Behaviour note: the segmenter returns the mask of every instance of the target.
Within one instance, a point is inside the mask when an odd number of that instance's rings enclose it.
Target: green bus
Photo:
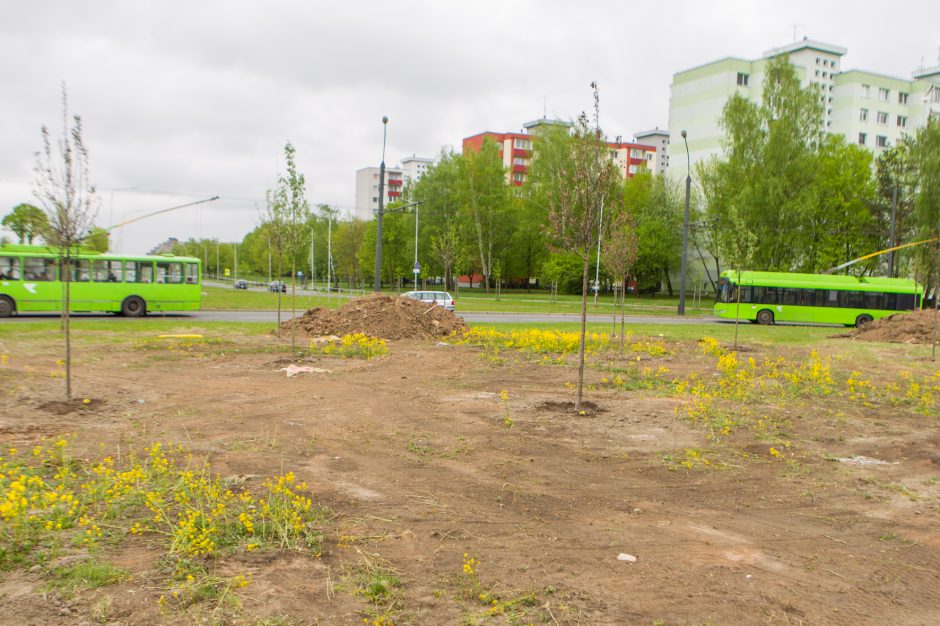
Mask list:
[[[201,305],[201,263],[199,258],[173,256],[168,254],[155,256],[102,254],[82,249],[71,258],[70,312],[110,312],[131,317],[143,316],[150,312],[187,311],[199,310]],[[64,270],[57,254],[47,246],[27,245],[0,245],[0,318],[22,313],[61,311],[64,296],[63,281]]]
[[[860,326],[873,320],[898,312],[921,308],[925,289],[912,280],[888,278],[745,271],[728,270],[721,273],[713,313],[718,317],[730,319],[736,318],[762,324],[772,324],[778,321],[822,323]],[[738,289],[740,284],[740,307],[737,317]]]

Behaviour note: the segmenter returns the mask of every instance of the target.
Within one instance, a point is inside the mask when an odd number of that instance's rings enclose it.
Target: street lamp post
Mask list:
[[[419,230],[418,226],[419,222],[419,205],[415,204],[415,239],[414,270],[414,289],[418,290],[418,278],[420,271],[420,267],[418,261],[418,234]]]
[[[383,127],[383,136],[382,159],[380,166],[379,181],[379,189],[377,219],[377,235],[375,261],[374,291],[378,293],[381,289],[381,273],[382,241],[383,235],[382,228],[383,224],[385,161],[385,153],[388,117],[384,115],[382,119]]]
[[[682,130],[681,135],[684,141],[687,154],[687,174],[685,188],[685,196],[682,245],[681,254],[680,279],[680,289],[678,309],[678,315],[685,315],[686,283],[686,278],[688,266],[687,253],[688,253],[689,219],[690,196],[691,180],[691,172],[690,157],[686,130]]]

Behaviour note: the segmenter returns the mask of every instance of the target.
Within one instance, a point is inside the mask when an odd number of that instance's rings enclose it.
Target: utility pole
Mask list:
[[[604,206],[604,198],[602,195],[599,219],[597,249],[594,288],[594,304],[596,305],[598,300],[599,286],[599,276],[600,260],[601,244],[603,220]]]
[[[384,115],[382,119],[383,127],[383,136],[382,159],[380,166],[379,181],[379,189],[377,219],[377,234],[375,264],[374,291],[378,293],[381,289],[381,277],[382,245],[383,231],[382,233],[383,219],[385,176],[385,153],[388,117]]]
[[[237,242],[233,244],[234,248],[234,280],[238,281],[238,272],[237,251]]]
[[[316,279],[314,271],[314,229],[312,224],[310,230],[310,253],[309,257],[310,263],[310,275],[312,283],[312,289],[315,290],[316,286]]]
[[[415,237],[414,274],[414,288],[417,292],[418,286],[418,278],[420,271],[420,267],[418,261],[418,254],[419,212],[419,205],[415,204]]]
[[[689,212],[691,180],[691,171],[690,158],[686,130],[682,130],[681,135],[685,143],[687,155],[687,173],[685,191],[685,199],[683,229],[682,249],[681,251],[680,288],[678,310],[678,315],[685,315],[685,303],[686,277],[688,266],[687,258],[688,248],[689,224]]]
[[[220,276],[220,265],[219,258],[220,260],[219,249],[219,243],[217,239],[216,247],[217,251],[216,274],[216,280],[219,280]]]

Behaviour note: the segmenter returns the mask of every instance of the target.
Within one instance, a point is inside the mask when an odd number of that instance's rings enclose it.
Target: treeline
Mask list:
[[[699,164],[692,173],[690,264],[694,274],[714,282],[724,268],[818,272],[889,246],[893,213],[896,244],[940,237],[940,122],[936,119],[874,158],[870,151],[842,137],[824,132],[823,105],[816,87],[801,88],[795,70],[785,58],[768,63],[762,100],[758,104],[736,95],[726,103],[720,122],[725,134],[724,155]],[[582,288],[582,257],[551,235],[550,208],[578,190],[578,178],[563,183],[554,168],[560,156],[576,148],[571,132],[553,128],[536,138],[524,186],[510,184],[496,144],[486,141],[480,151],[461,154],[443,150],[436,163],[384,216],[382,283],[411,282],[415,254],[416,218],[418,259],[422,277],[441,277],[451,289],[458,275],[481,275],[482,286],[545,287],[555,282],[560,290],[578,294]],[[601,289],[620,282],[624,268],[641,291],[673,290],[680,264],[684,191],[678,182],[642,171],[633,178],[618,181],[600,194],[594,239],[601,238],[601,268],[592,255],[590,275],[600,277]],[[375,265],[376,221],[355,219],[322,204],[303,215],[290,247],[275,245],[277,225],[267,218],[237,245],[239,272],[284,277],[291,266],[320,280],[353,286],[372,284]],[[884,255],[850,267],[849,273],[914,276],[929,285],[938,282],[938,247],[936,243],[907,249],[892,256],[890,269]],[[234,267],[235,245],[190,240],[174,251],[204,258],[208,270]],[[420,201],[417,211],[393,212],[396,207]],[[671,168],[684,167],[678,159]]]

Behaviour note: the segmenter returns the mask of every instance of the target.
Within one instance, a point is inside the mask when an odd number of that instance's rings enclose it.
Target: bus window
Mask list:
[[[182,267],[182,263],[174,262],[157,262],[157,283],[178,284],[183,283]]]
[[[799,304],[802,306],[815,306],[815,297],[816,291],[811,289],[800,289],[800,300]]]
[[[17,257],[0,257],[0,280],[19,280],[20,276],[20,259]]]
[[[786,288],[781,290],[782,294],[781,304],[786,305],[795,305],[799,304],[799,294],[797,289],[790,288]]]
[[[125,282],[134,283],[153,283],[153,266],[151,262],[127,261],[125,265]]]
[[[863,292],[855,291],[846,291],[841,293],[840,306],[844,308],[863,308],[864,303]]]
[[[910,310],[915,308],[915,294],[897,294],[897,310]]]
[[[51,258],[28,257],[24,259],[24,279],[28,281],[50,281],[55,280],[55,260]]]
[[[751,302],[752,292],[752,287],[741,287],[740,302],[747,303]]]
[[[184,266],[185,278],[185,282],[189,284],[198,284],[199,278],[198,264],[194,263],[185,263]]]
[[[891,293],[885,293],[884,296],[884,310],[897,310],[897,294]]]
[[[754,299],[756,303],[765,304],[777,304],[777,293],[778,289],[773,287],[755,287],[754,290],[755,297]]]
[[[864,308],[869,309],[874,309],[876,310],[885,308],[883,307],[884,294],[873,292],[864,292]]]
[[[839,307],[839,296],[840,292],[835,290],[829,290],[825,293],[827,293],[825,306],[832,307]]]
[[[91,263],[89,260],[73,259],[71,262],[71,278],[72,282],[89,282],[91,279]],[[64,272],[60,272],[60,276],[64,274]]]
[[[94,278],[95,282],[120,282],[122,274],[121,261],[109,261],[96,260],[93,265],[94,269]]]

